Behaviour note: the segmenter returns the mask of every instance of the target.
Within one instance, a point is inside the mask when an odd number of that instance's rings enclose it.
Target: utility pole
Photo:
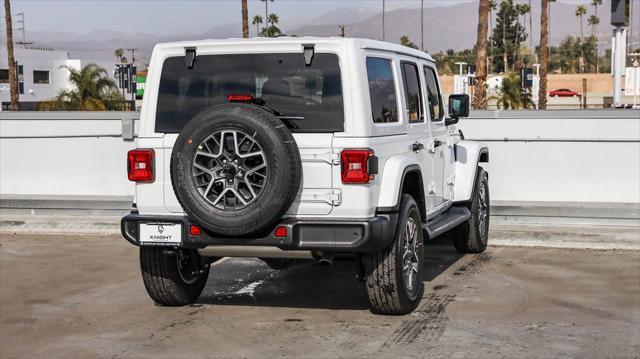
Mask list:
[[[345,25],[339,25],[340,31],[340,37],[344,38],[345,36]]]
[[[7,41],[8,62],[9,68],[10,95],[11,101],[11,111],[18,111],[17,77],[17,69],[16,62],[14,57],[13,36],[12,21],[10,4],[10,0],[4,0],[5,16],[6,23]]]
[[[385,41],[385,0],[382,0],[382,8],[383,6],[382,15],[382,40]]]
[[[421,22],[420,20],[421,26],[421,50],[424,51],[424,0],[421,0]]]

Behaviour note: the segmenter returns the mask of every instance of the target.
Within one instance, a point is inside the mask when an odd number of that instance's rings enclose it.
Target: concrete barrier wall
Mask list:
[[[75,195],[114,196],[133,195],[133,185],[127,180],[126,159],[126,152],[135,146],[133,141],[123,141],[122,120],[137,123],[138,113],[128,112],[20,112],[16,113],[0,112],[0,195],[24,195],[31,196],[48,195],[71,196]]]
[[[640,203],[640,111],[619,110],[559,111],[472,111],[472,118],[461,120],[459,126],[467,138],[486,142],[490,149],[490,163],[486,166],[490,173],[492,200],[501,201]],[[125,196],[133,194],[133,185],[127,181],[125,157],[134,142],[122,140],[123,120],[137,124],[137,113],[121,112],[30,112],[16,113],[0,112],[0,195],[11,196],[57,195],[64,196]]]
[[[459,125],[467,139],[481,141],[487,144],[490,150],[490,162],[487,166],[490,174],[490,183],[493,200],[508,201],[581,202],[640,203],[640,110],[592,110],[586,111],[556,110],[547,111],[473,111],[472,118],[460,120]]]

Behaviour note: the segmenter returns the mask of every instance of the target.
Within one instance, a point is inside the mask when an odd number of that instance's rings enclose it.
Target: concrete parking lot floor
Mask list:
[[[54,236],[1,234],[0,241],[0,358],[119,358],[237,357],[256,358],[294,357],[324,358],[345,357],[466,357],[483,358],[506,357],[640,357],[640,251],[599,251],[505,247],[490,247],[485,254],[459,256],[446,241],[436,242],[426,247],[425,295],[418,310],[411,315],[396,317],[375,316],[369,312],[363,284],[355,281],[350,260],[337,261],[330,269],[306,262],[283,271],[275,271],[255,259],[228,259],[214,265],[205,291],[196,305],[180,308],[165,308],[154,305],[146,295],[139,272],[136,249],[116,236]]]

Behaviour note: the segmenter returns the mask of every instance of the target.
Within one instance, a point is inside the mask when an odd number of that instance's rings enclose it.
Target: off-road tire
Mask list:
[[[155,303],[165,306],[184,306],[193,303],[200,295],[207,281],[209,273],[209,268],[207,264],[202,267],[203,272],[190,283],[185,282],[178,271],[178,266],[176,257],[177,253],[168,254],[164,252],[168,249],[160,247],[140,247],[140,264],[144,284],[148,294]],[[197,255],[194,249],[193,253]]]
[[[423,295],[424,289],[422,275],[424,262],[423,253],[423,240],[422,221],[418,206],[412,196],[404,194],[401,198],[400,211],[393,238],[388,247],[377,253],[361,255],[370,308],[373,313],[391,315],[402,315],[412,312],[418,305]],[[403,268],[403,247],[404,235],[409,218],[412,218],[417,226],[418,262],[418,270],[414,290],[410,292],[405,282]]]
[[[471,213],[470,218],[455,228],[452,232],[454,246],[459,253],[479,253],[484,252],[487,246],[488,240],[490,213],[490,200],[489,193],[488,174],[482,167],[478,167],[476,177],[472,199],[467,205]],[[486,223],[483,231],[480,230],[479,211],[481,205],[480,194],[483,185],[485,192],[486,215],[485,218]]]
[[[206,229],[216,234],[230,236],[260,234],[271,229],[292,204],[301,184],[302,166],[299,151],[293,136],[285,124],[272,113],[260,107],[248,104],[232,103],[214,106],[193,117],[184,128],[175,143],[172,154],[170,170],[174,192],[181,206],[191,219]],[[264,153],[269,173],[261,193],[256,200],[243,208],[230,210],[217,208],[200,193],[193,182],[192,169],[195,154],[203,140],[217,131],[241,131],[252,136],[258,142]]]

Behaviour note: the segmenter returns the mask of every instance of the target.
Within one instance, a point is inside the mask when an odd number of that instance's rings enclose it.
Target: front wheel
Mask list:
[[[454,241],[454,246],[459,253],[479,253],[484,252],[487,246],[488,239],[490,212],[490,203],[488,179],[488,174],[482,167],[478,167],[476,177],[473,196],[471,202],[468,206],[471,212],[471,217],[453,230]]]
[[[193,303],[200,295],[207,281],[209,272],[209,265],[204,262],[196,250],[175,249],[176,250],[159,247],[140,247],[140,264],[144,284],[148,294],[155,303],[165,306],[183,306]]]
[[[393,239],[389,246],[378,253],[361,255],[371,311],[378,314],[402,315],[412,312],[418,305],[422,297],[424,289],[422,280],[423,264],[423,233],[421,216],[416,201],[409,195],[402,195],[400,211]]]

